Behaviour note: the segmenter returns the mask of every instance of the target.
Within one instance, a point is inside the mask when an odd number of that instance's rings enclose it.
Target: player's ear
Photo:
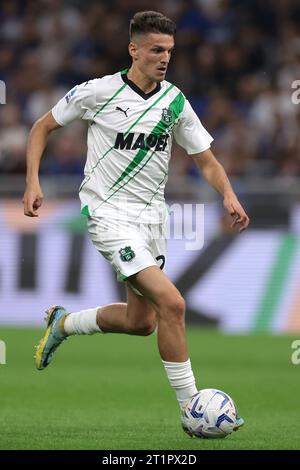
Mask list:
[[[133,61],[137,59],[137,44],[133,42],[130,42],[128,48],[129,53],[133,60]]]

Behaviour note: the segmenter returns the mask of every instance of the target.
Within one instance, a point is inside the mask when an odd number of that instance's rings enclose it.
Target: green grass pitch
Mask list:
[[[157,450],[220,449],[300,449],[300,430],[299,407],[300,387],[300,366],[291,364],[291,343],[294,338],[285,336],[225,336],[213,331],[203,331],[197,328],[188,330],[189,349],[194,371],[199,388],[215,387],[225,391],[233,397],[246,424],[241,430],[224,439],[218,440],[191,439],[181,431],[179,417],[179,410],[174,393],[171,389],[157,351],[155,335],[145,338],[140,338],[121,335],[96,335],[89,337],[72,337],[59,348],[51,365],[43,371],[36,371],[33,362],[33,348],[41,336],[41,330],[1,328],[0,338],[6,342],[7,354],[7,365],[0,365],[1,422],[0,449],[153,449]]]

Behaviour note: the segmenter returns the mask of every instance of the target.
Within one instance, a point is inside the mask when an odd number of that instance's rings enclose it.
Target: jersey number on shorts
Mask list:
[[[163,270],[165,263],[165,257],[164,255],[160,255],[156,257],[156,258],[157,261],[161,260],[162,262],[160,266],[160,269]]]

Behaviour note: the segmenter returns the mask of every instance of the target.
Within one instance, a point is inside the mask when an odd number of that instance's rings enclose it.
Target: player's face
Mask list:
[[[174,39],[172,35],[157,33],[147,33],[137,38],[136,42],[131,42],[129,47],[130,53],[133,59],[135,66],[151,81],[156,82],[160,82],[165,79],[166,74],[172,51],[174,47]]]

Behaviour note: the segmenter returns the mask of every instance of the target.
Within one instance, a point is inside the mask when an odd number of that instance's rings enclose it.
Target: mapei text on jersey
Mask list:
[[[126,134],[122,133],[118,133],[116,139],[114,146],[115,149],[128,150],[132,150],[141,149],[148,150],[153,147],[155,151],[164,151],[166,147],[168,142],[169,134],[161,134],[159,135],[151,134],[147,136],[143,133],[132,133]]]

